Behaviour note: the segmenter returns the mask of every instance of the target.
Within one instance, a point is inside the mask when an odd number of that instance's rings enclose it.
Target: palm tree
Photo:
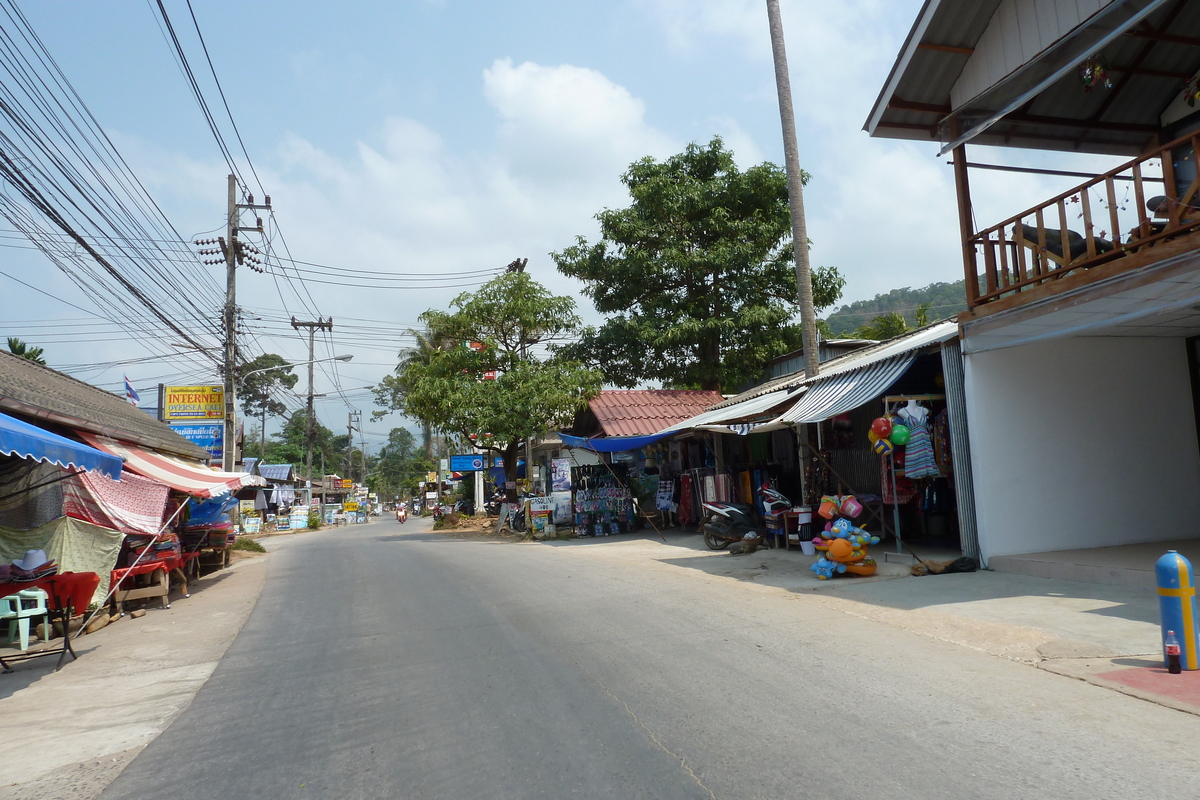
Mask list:
[[[783,30],[778,0],[766,0],[774,62],[778,99],[780,110],[793,233],[793,245],[804,350],[806,376],[815,376],[819,373],[818,356],[818,340],[803,199],[802,174],[799,163],[796,130]]]
[[[9,352],[17,356],[44,366],[48,363],[43,359],[44,348],[29,346],[18,338],[14,337],[8,337],[7,341]]]
[[[400,352],[398,365],[395,371],[402,381],[405,371],[411,366],[428,365],[434,354],[448,346],[449,340],[443,333],[434,328],[427,327],[424,331],[420,331],[410,328],[405,332],[414,339],[415,345]],[[429,423],[422,419],[421,423],[424,450],[427,458],[433,459],[433,429]]]

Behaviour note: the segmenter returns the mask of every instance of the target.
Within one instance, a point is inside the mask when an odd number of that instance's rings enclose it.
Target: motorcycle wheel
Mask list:
[[[721,538],[715,535],[706,528],[703,533],[704,541],[707,547],[712,550],[724,550],[731,542],[731,540]]]

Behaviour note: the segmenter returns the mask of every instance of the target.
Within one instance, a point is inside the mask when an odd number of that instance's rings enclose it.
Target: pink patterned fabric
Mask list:
[[[156,534],[162,523],[169,490],[165,484],[123,470],[120,482],[94,472],[85,472],[63,481],[63,514],[124,533]]]

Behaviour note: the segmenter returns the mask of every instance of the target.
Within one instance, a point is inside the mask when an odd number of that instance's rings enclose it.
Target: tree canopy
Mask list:
[[[669,387],[718,389],[739,386],[760,376],[766,361],[800,346],[787,185],[785,171],[769,162],[741,171],[718,136],[706,146],[690,144],[684,152],[660,162],[648,157],[635,162],[621,178],[633,201],[628,208],[600,211],[601,238],[595,245],[578,236],[574,245],[552,255],[560,272],[584,281],[584,292],[608,318],[601,326],[585,328],[579,341],[561,348],[566,356],[601,368],[608,383],[629,387],[654,379]],[[814,299],[818,310],[835,304],[845,283],[835,267],[818,267],[813,270]]]
[[[298,381],[298,376],[291,373],[292,365],[279,354],[269,353],[257,357],[240,368],[236,379],[236,393],[247,415],[253,418],[261,418],[260,425],[264,425],[266,416],[281,416],[286,413],[287,408],[281,401],[274,399],[273,394],[280,389],[291,390]],[[268,370],[262,373],[257,370]]]
[[[43,356],[44,352],[44,348],[31,346],[16,337],[7,337],[7,343],[9,352],[14,355],[44,366],[48,363]]]
[[[472,293],[459,294],[448,311],[428,310],[420,318],[446,345],[428,353],[426,358],[405,360],[375,388],[377,406],[398,411],[503,456],[510,480],[515,474],[518,451],[525,439],[542,435],[554,427],[569,425],[575,416],[600,389],[602,375],[570,359],[553,354],[541,355],[542,346],[575,336],[580,324],[572,298],[555,296],[521,271],[499,276]]]

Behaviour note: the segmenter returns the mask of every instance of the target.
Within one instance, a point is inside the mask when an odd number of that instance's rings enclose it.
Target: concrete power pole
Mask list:
[[[819,373],[819,344],[816,323],[803,197],[803,191],[798,154],[797,138],[783,29],[779,8],[779,0],[766,0],[768,14],[781,119],[793,234],[793,241],[805,361],[805,375],[811,379]]]
[[[224,404],[224,423],[222,457],[222,470],[233,471],[236,463],[236,379],[238,365],[238,354],[236,340],[237,308],[236,301],[236,266],[249,263],[252,269],[261,270],[261,261],[248,251],[258,252],[254,247],[241,243],[237,236],[243,230],[263,232],[262,218],[256,218],[254,226],[241,226],[240,212],[244,210],[271,209],[270,197],[265,197],[265,204],[255,204],[253,195],[248,195],[246,203],[237,203],[237,181],[235,175],[229,174],[227,186],[227,222],[226,237],[215,239],[198,240],[196,244],[220,244],[222,260],[203,262],[210,265],[224,262],[227,272],[226,297],[223,313],[224,341],[223,374]],[[201,255],[216,254],[215,250],[200,250]]]
[[[314,361],[315,333],[317,329],[332,331],[333,327],[333,320],[331,316],[328,320],[319,319],[315,322],[301,322],[292,317],[290,322],[294,329],[308,328],[309,334],[308,384],[306,410],[306,478],[310,489],[309,501],[311,505],[313,439],[314,423]]]

